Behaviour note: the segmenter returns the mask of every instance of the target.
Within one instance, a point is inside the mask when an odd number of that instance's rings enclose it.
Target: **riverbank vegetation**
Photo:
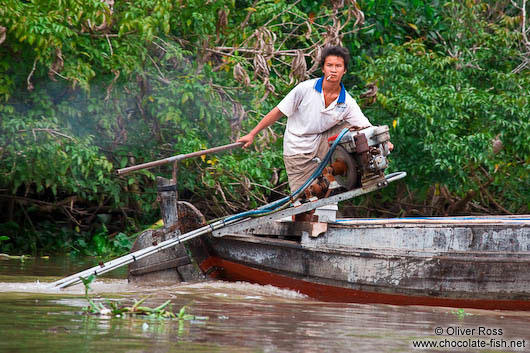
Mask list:
[[[391,171],[406,170],[406,180],[383,191],[341,205],[344,215],[391,216],[478,214],[520,214],[529,212],[530,112],[530,4],[525,0],[476,1],[373,0],[281,1],[268,0],[112,1],[85,1],[4,0],[0,10],[0,240],[0,250],[9,253],[71,251],[101,255],[125,250],[133,240],[124,235],[135,233],[159,218],[154,175],[171,176],[170,165],[117,177],[115,169],[232,142],[256,124],[298,81],[319,76],[317,59],[324,44],[344,44],[352,54],[352,62],[343,82],[373,124],[389,124],[395,149],[391,156]],[[251,149],[179,162],[177,173],[179,195],[211,218],[251,208],[288,193],[282,158],[283,120],[261,134]]]

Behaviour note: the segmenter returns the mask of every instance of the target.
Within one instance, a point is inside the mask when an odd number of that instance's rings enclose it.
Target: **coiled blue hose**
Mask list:
[[[230,216],[224,219],[224,222],[232,221],[238,219],[251,216],[255,217],[266,213],[270,213],[275,211],[286,205],[290,201],[295,200],[322,172],[325,167],[329,162],[332,154],[342,138],[348,131],[349,129],[345,127],[339,134],[333,143],[328,152],[313,174],[308,179],[304,184],[292,193],[292,194],[274,202],[263,206],[257,209],[244,212]]]

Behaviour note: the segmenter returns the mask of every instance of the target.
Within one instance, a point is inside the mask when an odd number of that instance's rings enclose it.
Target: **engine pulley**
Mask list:
[[[339,145],[334,151],[331,157],[331,165],[338,161],[342,161],[346,167],[344,172],[340,174],[335,174],[334,176],[339,185],[348,190],[353,189],[358,183],[358,168],[357,163],[351,154],[347,152],[345,148]]]

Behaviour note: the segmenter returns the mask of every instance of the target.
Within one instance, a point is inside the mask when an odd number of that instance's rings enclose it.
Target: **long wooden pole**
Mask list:
[[[186,154],[181,154],[163,159],[159,160],[128,167],[117,170],[117,174],[121,175],[138,170],[150,168],[174,162],[179,161],[184,159],[196,157],[208,154],[216,153],[242,146],[245,143],[241,142],[237,142],[231,144],[225,145],[203,150],[198,151]]]

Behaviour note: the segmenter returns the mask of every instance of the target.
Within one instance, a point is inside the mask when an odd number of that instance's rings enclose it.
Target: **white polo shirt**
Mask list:
[[[320,78],[308,80],[300,83],[292,90],[288,94],[277,106],[280,111],[288,117],[286,129],[284,136],[283,151],[283,155],[292,155],[304,153],[312,153],[318,148],[320,141],[321,133],[344,121],[354,126],[364,127],[371,126],[369,120],[365,117],[357,103],[346,91],[342,82],[339,97],[326,108],[322,87],[323,77]]]

